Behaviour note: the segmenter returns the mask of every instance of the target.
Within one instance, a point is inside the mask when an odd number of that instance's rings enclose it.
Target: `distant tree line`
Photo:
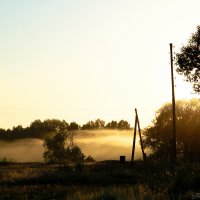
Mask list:
[[[85,124],[81,126],[75,122],[68,123],[64,120],[53,119],[49,119],[42,121],[38,119],[32,122],[29,127],[24,128],[20,125],[17,126],[7,130],[0,128],[0,139],[5,140],[9,140],[25,138],[44,138],[49,135],[51,135],[58,132],[59,131],[67,131],[86,130],[107,129],[117,129],[121,130],[130,129],[130,125],[127,121],[123,120],[118,121],[120,122],[114,121],[109,122],[106,124],[104,120],[98,119],[94,121],[90,121]]]

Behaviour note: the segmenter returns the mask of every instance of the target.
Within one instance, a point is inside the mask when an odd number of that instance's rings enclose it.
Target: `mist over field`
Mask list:
[[[10,160],[10,159],[15,162],[39,162],[43,161],[43,153],[44,149],[43,144],[43,140],[37,139],[22,139],[13,141],[9,142],[5,141],[0,141],[0,157],[1,159],[5,157],[6,157],[6,159]]]
[[[125,155],[127,160],[130,160],[132,148],[133,136],[133,130],[125,130],[121,131],[117,130],[81,130],[75,132],[74,141],[81,149],[85,155],[91,155],[96,161],[109,160],[118,160],[120,155]],[[10,142],[0,141],[0,158],[6,157],[7,159],[11,159],[16,162],[43,162],[43,155],[44,149],[43,144],[43,140],[39,139],[21,139]],[[140,159],[142,155],[140,147],[138,140],[139,136],[137,136],[136,152],[135,157],[136,159]]]

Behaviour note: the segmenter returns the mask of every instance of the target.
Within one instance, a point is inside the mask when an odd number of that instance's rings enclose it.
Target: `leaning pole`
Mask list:
[[[175,99],[174,82],[173,64],[173,46],[171,42],[170,45],[170,52],[171,68],[171,76],[172,92],[172,119],[173,127],[172,142],[171,147],[172,145],[172,161],[175,166],[176,162],[176,112]]]

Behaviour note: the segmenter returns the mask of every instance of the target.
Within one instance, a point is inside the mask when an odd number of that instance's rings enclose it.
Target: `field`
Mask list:
[[[96,161],[109,160],[118,160],[120,155],[125,155],[127,160],[130,160],[132,147],[133,137],[133,130],[125,130],[121,131],[117,130],[79,130],[74,132],[74,141],[81,149],[85,155],[91,155]],[[8,141],[0,141],[0,158],[5,158],[10,159],[16,162],[43,162],[43,151],[44,153],[43,141],[42,139],[32,138],[26,138],[22,139]],[[136,145],[136,159],[141,158],[141,150],[138,142]]]
[[[1,162],[0,171],[0,199],[50,199],[83,200],[89,199],[94,200],[104,200],[149,199],[191,199],[198,196],[200,185],[200,170],[199,165],[194,164],[186,165],[178,164],[176,172],[172,172],[168,163],[160,163],[148,160],[146,162],[140,161],[135,161],[132,167],[129,162],[123,164],[118,161],[109,161],[89,163],[82,166],[70,165],[65,166],[53,165],[49,165],[41,163],[17,163]]]
[[[79,131],[74,133],[74,142],[79,145],[86,155],[92,155],[97,162],[87,163],[83,165],[68,164],[64,166],[52,164],[44,164],[42,155],[44,150],[42,139],[37,139],[29,138],[12,141],[1,141],[0,152],[1,159],[0,162],[0,199],[55,199],[78,200],[125,200],[168,199],[196,199],[200,197],[200,165],[197,163],[184,163],[178,162],[175,170],[172,169],[170,164],[166,161],[159,162],[148,158],[145,162],[140,160],[135,161],[131,167],[130,161],[132,142],[132,130],[125,131],[107,130],[100,130],[96,131]],[[136,159],[141,158],[141,155],[139,143],[136,144]],[[126,155],[126,163],[119,163],[119,155]]]

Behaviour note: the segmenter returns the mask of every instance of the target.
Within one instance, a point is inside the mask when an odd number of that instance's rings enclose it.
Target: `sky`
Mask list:
[[[200,22],[200,0],[123,0],[33,0],[0,0],[0,128],[11,128],[20,124],[25,127],[29,126],[31,122],[37,119],[41,120],[54,118],[64,120],[68,122],[75,121],[81,124],[100,118],[106,121],[125,119],[134,125],[134,108],[138,109],[141,127],[149,126],[154,117],[155,111],[165,103],[171,101],[170,53],[169,44],[174,43],[174,53],[178,53],[181,47],[186,44],[189,38],[195,31]],[[187,99],[200,96],[193,94],[191,85],[185,82],[183,77],[175,73],[175,89],[176,99]]]

